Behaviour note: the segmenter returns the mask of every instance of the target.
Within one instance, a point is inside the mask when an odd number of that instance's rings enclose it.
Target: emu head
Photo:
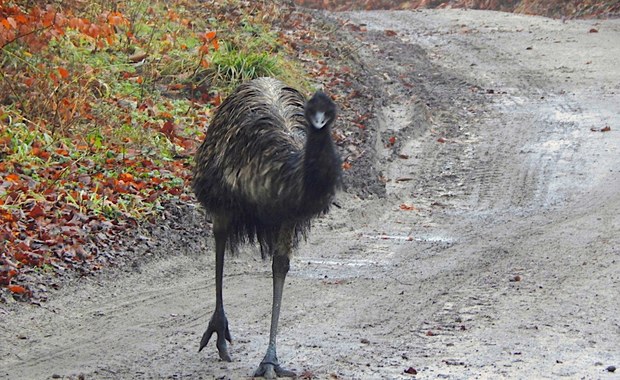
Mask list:
[[[305,117],[312,130],[319,131],[323,130],[325,127],[330,125],[336,119],[336,105],[325,93],[318,91],[308,100],[305,106]]]

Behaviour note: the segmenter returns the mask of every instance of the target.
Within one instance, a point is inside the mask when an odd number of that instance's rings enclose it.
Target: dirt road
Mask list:
[[[348,192],[339,195],[341,207],[317,222],[308,243],[302,246],[293,262],[285,290],[279,338],[279,360],[299,373],[316,379],[531,379],[536,378],[619,379],[620,342],[620,21],[562,21],[500,13],[468,11],[426,11],[422,12],[365,12],[330,15],[353,25],[350,41],[368,71],[377,131],[376,164],[386,182],[387,196],[361,200]],[[198,343],[214,307],[214,263],[210,240],[200,236],[200,215],[194,208],[179,208],[184,224],[141,237],[153,251],[168,253],[128,269],[81,280],[60,290],[45,306],[10,305],[0,308],[0,378],[19,379],[76,378],[81,374],[87,379],[248,379],[262,357],[267,343],[271,296],[270,268],[252,248],[227,261],[224,298],[234,343],[230,348],[233,363],[220,362],[213,344],[197,354]],[[416,376],[403,372],[412,366]]]

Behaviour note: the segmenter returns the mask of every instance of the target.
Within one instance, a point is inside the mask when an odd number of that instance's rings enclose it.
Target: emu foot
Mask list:
[[[267,379],[275,379],[278,377],[287,377],[294,378],[296,377],[296,373],[290,370],[286,369],[282,367],[278,364],[268,363],[263,362],[255,372],[253,377],[263,377]]]
[[[278,362],[276,355],[272,353],[268,353],[264,358],[259,367],[254,373],[254,377],[263,377],[267,379],[274,379],[277,377],[287,377],[294,378],[296,377],[296,373],[290,370],[283,368]]]
[[[220,358],[225,361],[231,362],[232,360],[228,352],[226,340],[232,342],[228,326],[228,322],[223,310],[216,310],[213,315],[208,325],[208,327],[201,340],[199,352],[207,345],[213,333],[217,333],[217,339],[216,344]]]

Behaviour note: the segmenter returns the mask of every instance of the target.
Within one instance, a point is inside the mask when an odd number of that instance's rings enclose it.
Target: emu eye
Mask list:
[[[311,121],[313,125],[316,129],[322,129],[327,123],[329,119],[326,117],[325,112],[316,112],[314,116]]]

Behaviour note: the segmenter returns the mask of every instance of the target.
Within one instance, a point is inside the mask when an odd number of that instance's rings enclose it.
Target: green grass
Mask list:
[[[258,77],[269,76],[277,77],[281,75],[282,69],[279,63],[279,56],[265,52],[239,50],[231,44],[225,43],[218,51],[213,54],[210,72],[210,77],[213,82],[224,84],[223,88],[229,91],[237,86],[241,83]]]

